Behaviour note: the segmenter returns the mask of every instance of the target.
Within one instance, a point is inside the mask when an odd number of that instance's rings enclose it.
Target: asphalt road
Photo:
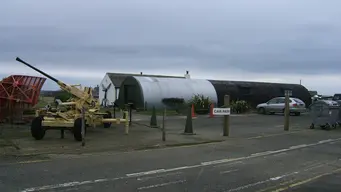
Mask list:
[[[323,191],[332,191],[332,189],[340,189],[341,186],[336,177],[341,169],[341,130],[325,131],[308,129],[288,134],[281,134],[250,139],[235,138],[221,143],[194,146],[132,152],[115,154],[111,153],[92,154],[80,156],[55,156],[48,162],[28,162],[20,164],[0,164],[0,191],[131,191],[191,191],[195,192],[206,191],[224,191],[228,192],[239,191],[285,191],[289,190],[300,191],[312,191],[310,187],[325,187]],[[331,185],[325,182],[332,181],[328,177],[333,178],[335,182]]]

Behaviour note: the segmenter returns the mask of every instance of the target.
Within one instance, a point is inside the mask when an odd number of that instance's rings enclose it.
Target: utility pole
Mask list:
[[[290,113],[289,102],[289,98],[292,94],[292,91],[290,90],[286,90],[285,93],[285,103],[284,118],[285,118],[284,123],[284,129],[285,131],[289,131],[289,121]]]

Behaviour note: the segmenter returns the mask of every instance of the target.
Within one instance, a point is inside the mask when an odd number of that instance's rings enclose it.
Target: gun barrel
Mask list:
[[[40,73],[53,81],[57,83],[60,82],[55,78],[38,69],[28,63],[24,61],[18,57],[17,56],[16,61],[17,61],[22,63],[34,70]]]

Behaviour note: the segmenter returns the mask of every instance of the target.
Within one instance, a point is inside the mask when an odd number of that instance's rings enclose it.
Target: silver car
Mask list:
[[[284,113],[285,105],[285,97],[277,97],[267,101],[269,102],[259,104],[256,108],[259,113],[265,114]],[[307,111],[305,103],[301,100],[297,98],[294,98],[290,97],[289,100],[289,105],[290,113],[295,115],[298,116],[302,113]]]

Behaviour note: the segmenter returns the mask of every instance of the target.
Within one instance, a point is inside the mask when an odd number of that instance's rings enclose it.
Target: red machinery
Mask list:
[[[0,83],[0,121],[5,120],[3,119],[10,117],[12,120],[14,116],[18,117],[22,116],[22,112],[26,109],[30,108],[37,104],[39,99],[40,91],[42,87],[46,80],[46,78],[41,77],[18,75],[12,75],[3,79]]]

